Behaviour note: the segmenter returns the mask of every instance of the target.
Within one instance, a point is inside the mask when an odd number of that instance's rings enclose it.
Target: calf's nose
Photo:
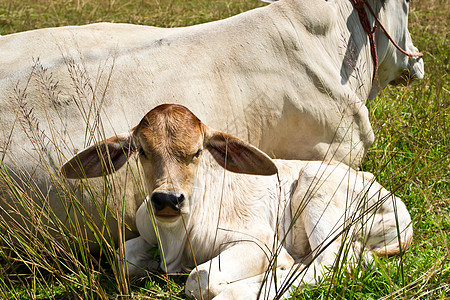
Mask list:
[[[183,194],[174,194],[170,193],[154,192],[151,197],[151,201],[153,208],[157,211],[159,211],[167,207],[169,207],[176,211],[180,210],[181,203],[183,202],[185,198]]]

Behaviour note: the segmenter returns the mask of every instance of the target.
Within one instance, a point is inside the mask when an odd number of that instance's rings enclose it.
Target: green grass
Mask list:
[[[341,272],[332,280],[325,281],[320,286],[305,288],[295,296],[299,299],[431,299],[446,299],[450,297],[450,252],[449,247],[450,217],[450,187],[449,123],[450,97],[448,23],[450,12],[448,1],[444,0],[413,1],[410,14],[410,29],[414,43],[424,54],[426,74],[422,81],[412,83],[406,87],[389,87],[377,98],[368,102],[371,121],[376,134],[376,141],[370,150],[362,168],[375,174],[379,181],[388,189],[395,192],[406,204],[411,214],[415,230],[413,244],[403,257],[377,258],[374,269],[358,269],[353,272]],[[46,261],[51,262],[59,258],[58,252],[36,253],[34,262],[19,263],[20,254],[30,250],[23,249],[16,253],[9,253],[2,247],[0,255],[3,259],[0,271],[0,298],[11,299],[43,299],[126,298],[131,295],[135,297],[170,299],[184,298],[183,286],[186,276],[169,277],[157,275],[120,284],[109,266],[113,260],[107,250],[101,258],[84,257],[79,254],[62,253],[67,260],[67,266],[48,265],[45,269],[38,265],[40,257],[51,257]],[[177,0],[115,0],[76,0],[1,0],[0,5],[0,35],[38,28],[67,25],[77,25],[101,21],[130,23],[169,27],[190,25],[224,18],[264,4],[254,0],[197,0],[193,1]],[[62,274],[68,269],[76,270],[68,275]],[[39,246],[48,247],[50,242],[44,243]]]
[[[0,5],[0,35],[40,28],[70,25],[78,25],[96,22],[106,22],[129,23],[167,27],[186,26],[225,18],[265,4],[254,0],[240,0],[226,1],[222,0],[202,1],[162,0],[138,0],[134,1],[124,0],[77,0],[73,1],[65,0],[1,0]]]

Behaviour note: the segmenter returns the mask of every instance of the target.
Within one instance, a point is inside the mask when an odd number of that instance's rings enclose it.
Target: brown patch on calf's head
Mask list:
[[[166,162],[172,161],[183,162],[189,164],[192,159],[202,148],[203,144],[221,166],[230,171],[239,173],[259,175],[271,175],[277,173],[277,168],[271,159],[264,153],[255,147],[230,135],[212,129],[203,124],[190,110],[183,106],[172,104],[165,104],[157,107],[151,111],[145,116],[137,127],[134,133],[144,151],[151,153],[158,153],[159,158]]]
[[[173,104],[163,104],[151,110],[140,122],[134,131],[134,138],[139,146],[140,158],[146,180],[148,192],[152,194],[151,198],[153,206],[157,208],[156,215],[165,219],[172,214],[188,213],[189,209],[189,199],[195,180],[196,169],[198,165],[200,153],[203,148],[204,134],[204,126],[194,114],[184,106]],[[166,195],[165,197],[155,197],[156,193]],[[166,204],[170,208],[163,208]],[[181,199],[179,203],[174,203]]]
[[[178,160],[184,160],[189,158],[197,152],[203,141],[203,125],[199,119],[189,110],[184,106],[173,104],[163,104],[153,109],[144,117],[136,128],[134,135],[141,141],[141,145],[148,151],[166,151],[167,155]]]

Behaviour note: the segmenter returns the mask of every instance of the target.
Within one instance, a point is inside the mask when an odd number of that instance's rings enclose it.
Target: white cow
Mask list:
[[[187,105],[208,124],[254,144],[273,157],[289,159],[332,159],[357,166],[374,139],[365,102],[390,82],[398,82],[406,71],[413,78],[423,77],[423,61],[419,58],[409,58],[395,49],[381,31],[376,32],[375,39],[378,55],[378,77],[372,81],[373,67],[368,40],[350,0],[281,0],[270,5],[223,20],[189,27],[168,29],[122,24],[102,24],[43,29],[2,36],[0,40],[0,147],[1,169],[15,175],[12,180],[25,181],[22,185],[35,187],[43,195],[41,201],[48,203],[59,218],[66,219],[71,203],[60,194],[58,171],[60,165],[82,147],[128,129],[135,120],[140,120],[150,108],[167,101]],[[398,45],[410,52],[417,52],[411,41],[407,26],[408,0],[367,0]],[[135,212],[143,199],[133,177],[123,170],[117,174],[116,192],[125,204],[124,219],[134,230]],[[98,205],[90,201],[91,194],[85,193],[84,208],[98,226],[104,223],[97,215]],[[118,236],[116,218],[106,218],[113,238]],[[100,179],[90,181],[90,185],[101,192],[105,181]],[[120,207],[119,203],[109,200],[108,207]],[[81,195],[81,188],[75,186],[76,192]],[[6,191],[0,187],[1,199]]]
[[[370,261],[370,252],[389,255],[404,251],[412,239],[411,218],[403,202],[378,184],[370,173],[358,172],[341,163],[326,163],[319,161],[273,160],[256,148],[232,136],[206,126],[184,106],[165,104],[150,111],[139,124],[126,134],[112,137],[81,152],[63,166],[62,171],[69,178],[95,177],[119,168],[132,156],[138,155],[145,175],[146,187],[150,195],[138,210],[136,220],[140,236],[126,242],[125,250],[129,273],[136,275],[159,266],[148,250],[158,245],[163,259],[159,267],[170,273],[180,272],[187,267],[194,267],[186,282],[186,293],[198,299],[253,299],[257,297],[266,271],[272,264],[276,269],[278,287],[297,267],[297,272],[303,271],[297,281],[312,284],[335,262],[337,252],[346,253],[349,263],[355,263],[360,256]],[[274,285],[266,285],[268,296],[273,297],[276,293]],[[312,267],[304,268],[313,258]]]

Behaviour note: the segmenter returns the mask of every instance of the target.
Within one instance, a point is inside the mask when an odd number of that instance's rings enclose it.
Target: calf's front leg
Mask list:
[[[126,241],[124,246],[125,254],[124,260],[118,259],[124,262],[126,268],[128,268],[128,274],[131,276],[136,276],[143,275],[148,270],[157,270],[159,265],[154,259],[154,255],[149,253],[149,250],[157,245],[157,237],[154,228],[154,223],[152,222],[152,218],[149,213],[150,208],[148,203],[149,199],[147,197],[139,208],[136,214],[136,224],[140,234],[140,236],[130,240]]]
[[[153,247],[147,243],[141,236],[132,239],[125,242],[125,256],[123,260],[119,258],[117,260],[123,262],[128,271],[129,276],[135,276],[144,275],[146,271],[151,270],[157,270],[159,263],[154,260],[153,254],[147,252]]]
[[[212,259],[200,265],[191,272],[187,280],[185,290],[186,294],[196,299],[212,299],[236,282],[262,274],[267,270],[269,263],[270,253],[255,242],[249,242],[239,242],[221,253]],[[293,259],[283,247],[277,257],[277,268],[284,269],[289,269],[294,263]],[[254,296],[249,298],[256,298],[257,294],[257,289],[251,289],[256,292]],[[230,290],[226,293],[236,294]],[[249,292],[248,290],[242,292]]]

